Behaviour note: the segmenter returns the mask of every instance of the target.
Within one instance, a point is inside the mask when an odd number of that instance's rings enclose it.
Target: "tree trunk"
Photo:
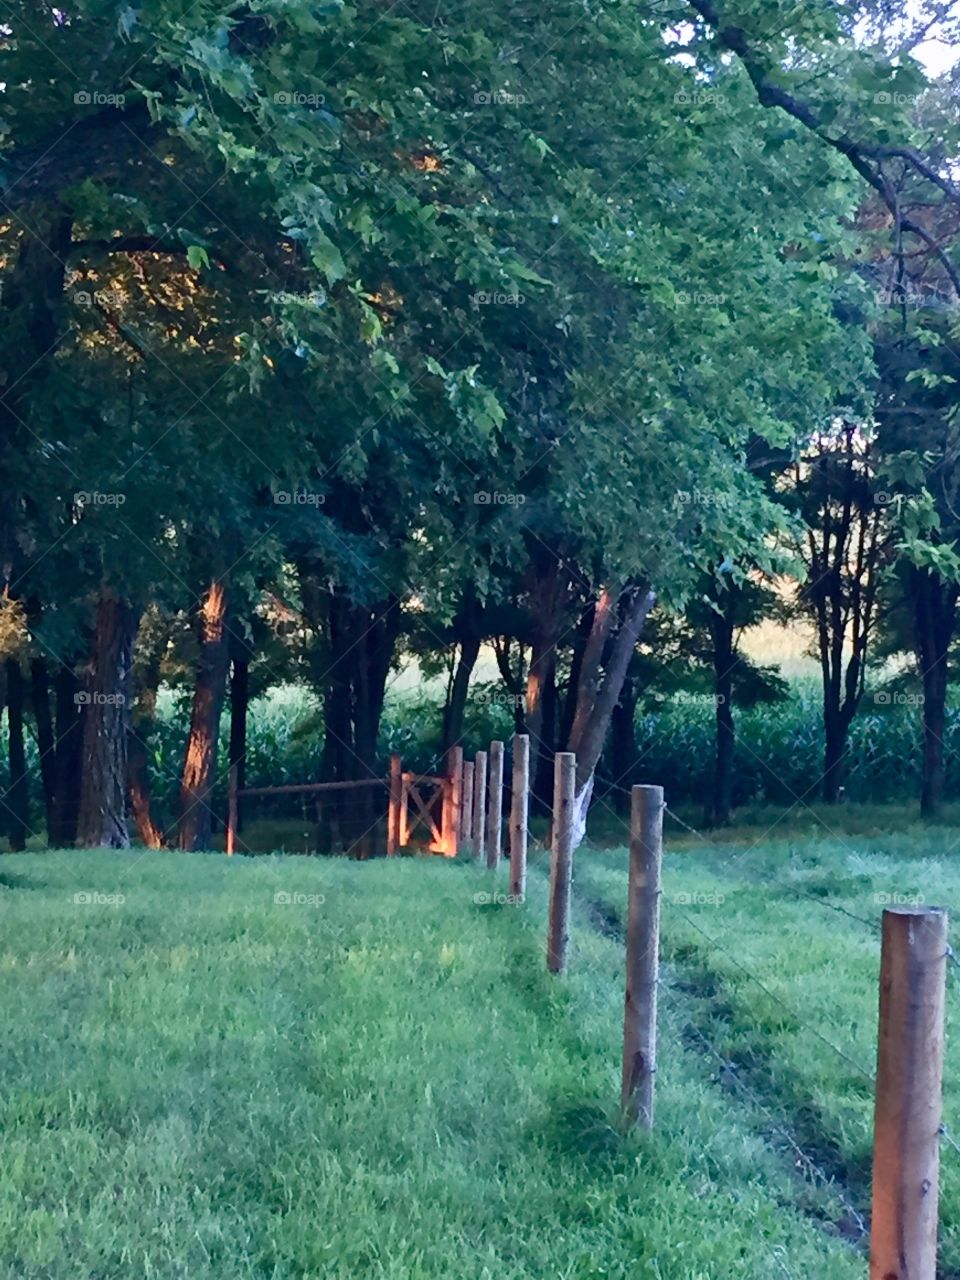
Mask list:
[[[923,685],[923,773],[921,799],[921,815],[927,819],[939,816],[944,794],[944,735],[946,719],[946,697],[948,680],[947,655],[954,633],[958,592],[957,586],[944,580],[930,570],[914,568],[910,570],[909,586],[914,618],[915,643]]]
[[[330,595],[327,604],[328,657],[324,701],[324,738],[321,767],[323,781],[341,781],[353,776],[354,744],[352,717],[352,676],[351,663],[357,660],[349,628],[347,600],[335,589]],[[321,833],[326,846],[323,852],[331,853],[341,849],[350,842],[349,798],[343,791],[334,791],[323,796]]]
[[[923,671],[924,700],[923,713],[923,773],[921,799],[921,813],[924,818],[933,819],[939,816],[943,800],[945,781],[944,754],[944,738],[946,719],[946,699],[948,678],[945,661]]]
[[[54,798],[48,832],[48,842],[53,847],[67,847],[75,843],[80,803],[80,788],[85,708],[82,701],[80,683],[74,670],[67,666],[60,666],[54,679],[56,747],[55,756]]]
[[[622,597],[620,624],[610,643],[602,685],[597,689],[591,686],[594,679],[584,660],[580,683],[592,682],[584,687],[584,701],[589,703],[589,714],[575,718],[574,730],[566,749],[577,755],[576,795],[574,805],[574,830],[575,848],[582,842],[586,832],[586,820],[593,789],[595,771],[607,737],[613,710],[619,698],[636,645],[646,619],[656,600],[655,592],[646,588],[631,588]]]
[[[844,774],[844,761],[847,733],[840,710],[835,707],[825,703],[823,716],[824,734],[823,778],[821,792],[824,803],[834,804],[838,802]]]
[[[630,813],[630,789],[637,780],[637,752],[635,722],[637,704],[640,692],[636,680],[628,676],[625,680],[621,694],[611,718],[610,753],[611,780],[615,785],[612,795],[612,804],[618,814],[625,817]]]
[[[29,790],[26,768],[24,733],[24,682],[19,660],[12,658],[6,661],[6,693],[8,724],[8,747],[9,781],[6,804],[8,810],[11,851],[24,851],[30,833]]]
[[[480,639],[476,634],[461,641],[459,655],[444,712],[441,748],[444,754],[452,746],[459,744],[463,738],[465,714],[470,680],[479,655]]]
[[[353,705],[355,752],[356,756],[354,776],[362,778],[376,775],[379,734],[386,691],[387,680],[394,657],[401,619],[398,599],[391,596],[377,606],[372,619],[368,609],[357,610],[356,626],[360,629],[360,662],[355,671]],[[377,828],[382,812],[382,796],[371,788],[357,790],[358,813],[362,820],[356,851],[359,856],[371,856],[375,849]]]
[[[56,790],[56,741],[54,737],[47,666],[43,658],[37,657],[30,662],[31,703],[37,731],[37,740],[47,836],[47,842],[51,844],[51,830],[54,820],[54,809]]]
[[[161,660],[166,638],[152,654],[140,679],[128,734],[128,789],[133,819],[140,842],[149,848],[158,849],[163,846],[163,833],[154,821],[152,814],[152,801],[149,774],[149,752],[147,740],[155,729],[157,698],[161,675]]]
[[[130,842],[126,815],[127,733],[132,651],[138,623],[137,615],[129,605],[103,590],[98,601],[89,686],[83,697],[85,709],[84,717],[80,802],[76,844],[86,847],[128,847]]]
[[[235,768],[238,790],[246,786],[246,762],[249,697],[249,657],[235,654],[231,664],[230,689],[230,732],[228,754],[228,764]],[[242,809],[238,812],[236,827],[238,834],[242,828]]]
[[[557,747],[557,716],[559,700],[556,678],[556,665],[554,660],[544,673],[539,708],[536,758],[533,779],[533,798],[538,810],[552,815],[554,778],[554,758]],[[531,751],[534,739],[531,733]]]
[[[228,595],[223,581],[213,580],[206,594],[197,618],[200,653],[195,681],[191,722],[181,779],[178,846],[185,851],[210,848],[212,835],[212,811],[210,803],[215,776],[220,723],[229,659],[229,643],[227,629]]]
[[[707,814],[708,822],[716,826],[726,826],[730,822],[733,799],[733,774],[735,747],[735,728],[732,708],[733,686],[733,673],[736,657],[734,650],[734,637],[733,594],[731,589],[723,612],[711,611],[710,622],[713,661],[716,733],[713,786]]]

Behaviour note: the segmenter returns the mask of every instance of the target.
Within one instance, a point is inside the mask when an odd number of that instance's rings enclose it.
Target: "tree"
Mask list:
[[[786,477],[786,502],[802,523],[802,532],[793,547],[806,572],[798,594],[799,607],[813,622],[823,690],[824,759],[821,795],[826,803],[835,803],[839,797],[849,729],[864,694],[870,648],[879,613],[881,580],[890,563],[892,541],[886,514],[885,495],[879,487],[872,428],[859,423],[840,419],[816,434]]]

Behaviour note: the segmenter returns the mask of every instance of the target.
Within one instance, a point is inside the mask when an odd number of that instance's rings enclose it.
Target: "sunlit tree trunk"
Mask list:
[[[215,775],[220,724],[229,660],[229,645],[227,629],[228,593],[223,581],[214,580],[206,592],[197,616],[197,628],[200,652],[195,680],[191,720],[181,780],[178,843],[181,849],[189,851],[211,847],[213,813],[210,804]]]

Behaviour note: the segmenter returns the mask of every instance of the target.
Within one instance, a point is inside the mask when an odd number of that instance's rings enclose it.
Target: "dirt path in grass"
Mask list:
[[[728,1058],[712,1045],[710,1033],[718,1021],[734,1020],[739,1012],[724,992],[720,976],[709,969],[703,956],[695,966],[669,954],[661,968],[662,984],[677,997],[670,1012],[680,1016],[679,1035],[683,1047],[711,1065],[716,1085],[751,1112],[755,1126],[758,1112],[764,1121],[759,1127],[762,1138],[779,1156],[788,1158],[800,1192],[793,1206],[817,1222],[825,1232],[865,1248],[868,1241],[869,1171],[847,1162],[831,1136],[826,1122],[812,1100],[799,1107],[787,1107],[773,1072],[773,1049]],[[619,912],[574,881],[574,904],[582,920],[598,933],[622,946],[625,942],[625,924]],[[832,1215],[806,1193],[812,1183],[842,1211]],[[960,1280],[956,1275],[944,1273],[939,1280]],[[800,1081],[793,1080],[796,1093],[802,1092]],[[777,1064],[780,1077],[784,1076],[783,1064]]]

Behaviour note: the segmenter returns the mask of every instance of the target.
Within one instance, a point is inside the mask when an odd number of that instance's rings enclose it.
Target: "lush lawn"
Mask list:
[[[921,901],[950,908],[954,921],[960,920],[960,851],[957,831],[914,827],[912,833],[885,836],[839,833],[783,840],[763,839],[707,844],[684,837],[665,858],[662,948],[666,963],[662,1008],[686,1042],[714,1057],[715,1078],[765,1118],[771,1142],[791,1151],[794,1141],[835,1184],[831,1193],[836,1220],[855,1237],[857,1212],[868,1215],[879,964],[879,923],[884,903]],[[622,920],[626,854],[612,851],[580,857],[579,893],[614,924]],[[942,1151],[941,1202],[941,1276],[960,1277],[960,1154],[945,1140]],[[948,967],[948,1040],[945,1086],[945,1121],[960,1143],[960,966]],[[870,814],[852,814],[851,828],[869,831],[876,827]],[[823,1188],[826,1182],[807,1164],[810,1184]]]
[[[675,1007],[666,1015],[656,1138],[622,1138],[615,1127],[622,1003],[622,950],[584,914],[577,923],[575,969],[567,980],[548,979],[542,963],[545,880],[536,872],[524,907],[478,905],[473,898],[491,883],[475,868],[418,859],[358,864],[337,860],[69,852],[4,857],[0,870],[3,1067],[0,1077],[0,1276],[26,1280],[155,1280],[266,1277],[486,1280],[623,1277],[639,1280],[723,1280],[785,1276],[860,1280],[865,1262],[832,1223],[829,1197],[811,1190],[753,1111],[716,1077],[715,1063],[686,1037]],[[591,857],[616,898],[616,857],[583,855],[584,882]],[[867,1025],[851,1047],[869,1057]]]

